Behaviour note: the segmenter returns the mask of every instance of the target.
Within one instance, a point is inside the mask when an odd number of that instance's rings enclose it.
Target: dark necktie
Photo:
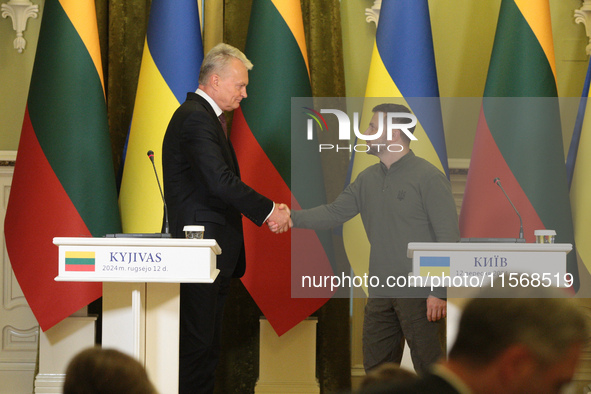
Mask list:
[[[227,127],[225,113],[224,115],[223,111],[221,115],[219,115],[219,119],[221,123],[224,133],[227,139]]]

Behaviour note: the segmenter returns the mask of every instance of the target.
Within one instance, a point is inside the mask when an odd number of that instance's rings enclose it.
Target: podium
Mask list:
[[[440,287],[443,278],[448,281],[443,287],[448,287],[448,298],[472,298],[479,288],[490,284],[494,277],[493,286],[508,289],[519,286],[569,287],[568,279],[570,275],[566,270],[566,256],[573,249],[571,244],[504,243],[426,243],[414,242],[408,244],[407,256],[412,259],[413,269],[408,277],[421,278],[421,285]],[[447,350],[452,349],[461,313],[453,304],[448,304],[447,333]]]
[[[54,242],[59,248],[59,274],[56,281],[103,282],[103,302],[102,347],[115,348],[135,357],[145,366],[150,378],[160,393],[178,393],[178,384],[180,283],[212,283],[220,272],[216,267],[216,256],[222,252],[215,240],[155,238],[106,238],[75,237],[71,238],[54,238]]]
[[[463,287],[481,287],[494,279],[499,286],[512,287],[516,284],[521,285],[565,287],[569,287],[572,279],[566,269],[566,256],[573,249],[571,244],[504,243],[430,243],[410,242],[408,246],[407,256],[412,258],[413,270],[409,277],[420,278],[417,283],[421,282],[424,286]],[[438,284],[443,279],[447,280],[446,284]]]

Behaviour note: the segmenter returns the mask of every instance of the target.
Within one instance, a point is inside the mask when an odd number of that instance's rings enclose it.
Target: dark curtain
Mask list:
[[[107,94],[107,102],[115,170],[119,170],[133,110],[151,0],[96,0],[97,14]],[[259,349],[259,325],[260,311],[240,281],[234,280],[226,307],[223,331],[223,351],[216,378],[216,393],[253,393],[258,375]],[[302,0],[302,6],[310,67],[313,95],[328,97],[345,97],[345,91],[340,22],[340,2],[336,0]],[[350,388],[350,360],[349,299],[340,298],[331,300],[314,314],[318,319],[317,348],[317,376],[323,393],[336,392]],[[245,45],[252,0],[224,0],[224,41],[243,50]],[[345,151],[339,158],[323,161],[328,200],[332,201],[343,187],[348,156]],[[339,264],[346,262],[341,240],[336,235],[335,242]]]
[[[107,105],[115,169],[119,170],[124,147],[131,121],[143,50],[151,0],[96,0],[98,24],[107,94]]]

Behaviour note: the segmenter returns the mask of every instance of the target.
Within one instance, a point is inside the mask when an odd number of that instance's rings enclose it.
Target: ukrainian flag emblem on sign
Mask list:
[[[420,276],[426,277],[427,276],[450,276],[450,256],[443,257],[435,256],[420,256]]]
[[[95,272],[95,252],[77,251],[65,251],[65,271],[84,271]]]

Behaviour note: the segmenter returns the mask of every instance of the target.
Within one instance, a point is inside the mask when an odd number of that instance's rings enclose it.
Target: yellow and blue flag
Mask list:
[[[588,241],[591,237],[591,207],[588,201],[591,190],[591,181],[590,177],[591,171],[591,103],[588,102],[591,78],[591,63],[590,61],[585,81],[580,104],[566,163],[571,206],[573,218],[574,233],[577,255],[591,273],[591,246]]]
[[[449,256],[421,256],[419,262],[420,272],[420,276],[450,276],[450,270],[451,260]]]
[[[203,50],[198,5],[195,0],[152,0],[132,121],[125,152],[119,201],[123,231],[127,233],[144,232],[160,232],[163,218],[163,203],[152,166],[147,156],[149,150],[155,151],[155,163],[161,179],[161,162],[162,142],[169,121],[173,113],[185,100],[187,92],[195,92],[198,87],[198,76],[203,57]]]
[[[440,105],[438,99],[439,93],[428,4],[427,0],[383,0],[369,72],[360,130],[365,128],[372,116],[372,108],[388,98],[397,98],[397,103],[402,99],[416,116],[418,121],[414,134],[418,140],[412,142],[411,147],[417,156],[423,157],[449,176],[447,156]],[[369,262],[369,243],[359,215],[343,225],[343,234],[346,252],[356,276],[368,272]],[[369,166],[377,162],[375,156],[354,153],[351,159],[350,172],[350,182],[354,181],[359,173]]]

